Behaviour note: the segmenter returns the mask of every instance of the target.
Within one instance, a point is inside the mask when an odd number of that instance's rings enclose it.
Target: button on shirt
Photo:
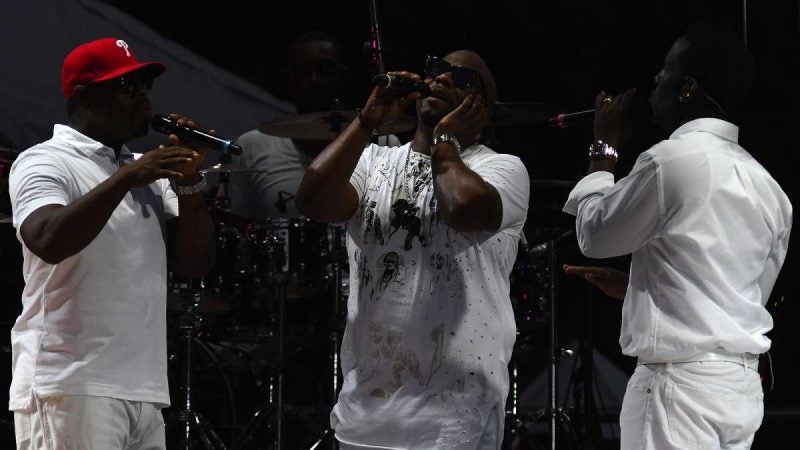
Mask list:
[[[30,409],[33,395],[44,397],[55,395],[91,395],[168,405],[166,342],[166,257],[165,234],[166,220],[177,215],[179,202],[166,180],[159,180],[146,187],[130,189],[95,239],[81,251],[57,264],[48,264],[28,249],[20,237],[19,227],[33,211],[47,204],[68,205],[86,194],[135,157],[124,146],[118,161],[113,150],[67,126],[55,125],[53,138],[21,153],[11,168],[10,183],[14,227],[23,246],[23,276],[26,284],[22,296],[23,309],[11,332],[13,375],[10,393],[10,410]]]
[[[623,306],[620,344],[624,354],[654,361],[682,360],[721,348],[729,352],[761,354],[769,349],[770,341],[765,335],[774,324],[765,306],[785,257],[792,223],[792,208],[787,196],[773,178],[747,151],[737,144],[738,128],[733,124],[717,119],[704,118],[691,121],[676,129],[670,137],[640,155],[629,175],[615,183],[611,172],[595,172],[582,179],[570,194],[563,211],[576,216],[576,230],[580,248],[587,257],[608,258],[632,253],[630,279]]]

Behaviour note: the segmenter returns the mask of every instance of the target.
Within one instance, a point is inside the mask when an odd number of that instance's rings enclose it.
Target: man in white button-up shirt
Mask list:
[[[52,138],[23,152],[11,167],[10,184],[14,227],[23,246],[25,286],[22,297],[23,309],[12,330],[13,378],[10,391],[10,409],[15,412],[16,441],[19,449],[165,449],[165,431],[160,409],[169,405],[166,345],[166,282],[168,258],[174,269],[189,276],[201,276],[213,266],[213,225],[204,204],[201,175],[197,171],[203,162],[205,151],[188,149],[172,134],[171,145],[142,154],[132,154],[124,144],[147,133],[153,112],[147,94],[155,77],[164,72],[164,66],[156,62],[140,63],[125,41],[107,37],[77,47],[65,59],[62,72],[62,87],[69,115],[69,125],[55,125]],[[173,116],[181,125],[194,126],[189,120]]]
[[[585,255],[599,259],[632,254],[630,280],[625,294],[620,342],[624,354],[639,358],[637,368],[628,384],[620,417],[622,449],[748,449],[763,417],[763,394],[757,369],[758,355],[768,350],[771,342],[765,335],[773,326],[765,305],[785,257],[791,226],[791,205],[785,193],[765,169],[738,144],[738,127],[724,120],[734,112],[746,94],[752,75],[752,63],[744,47],[728,34],[710,26],[695,26],[675,42],[656,77],[656,87],[650,99],[656,124],[671,132],[670,137],[642,153],[628,176],[614,183],[615,149],[623,140],[633,89],[613,99],[602,93],[596,98],[595,143],[591,146],[589,173],[572,191],[563,210],[576,216],[578,244]]]

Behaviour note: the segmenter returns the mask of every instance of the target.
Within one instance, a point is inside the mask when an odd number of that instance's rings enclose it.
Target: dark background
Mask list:
[[[469,48],[481,54],[496,75],[500,102],[529,102],[530,115],[591,108],[593,97],[601,90],[618,92],[635,85],[643,105],[653,86],[653,78],[671,44],[693,22],[702,20],[720,24],[743,38],[743,1],[572,1],[550,2],[495,0],[376,1],[386,68],[420,71],[426,54],[443,55],[454,49]],[[341,41],[351,77],[344,103],[349,109],[360,106],[368,93],[372,68],[362,48],[370,36],[370,1],[340,1],[250,2],[238,0],[193,4],[147,0],[131,1],[108,1],[163,34],[219,65],[280,95],[278,82],[287,44],[304,30],[324,30]],[[773,175],[795,201],[798,184],[794,164],[798,150],[796,106],[800,41],[799,2],[786,0],[778,2],[746,2],[748,46],[756,59],[756,82],[746,106],[734,121],[740,126],[740,141]],[[592,137],[590,128],[555,130],[533,122],[496,128],[493,147],[522,157],[532,177],[531,206],[526,233],[531,249],[571,230],[574,221],[560,211],[571,185],[585,173],[585,150]],[[800,391],[794,378],[800,365],[795,345],[800,339],[795,322],[798,310],[796,231],[788,257],[768,306],[775,319],[772,354],[776,381],[774,391],[766,394],[767,415],[753,448],[793,448],[793,429],[800,421]],[[618,354],[620,304],[573,281],[559,276],[559,334],[563,343],[576,338],[596,348],[629,373],[634,361]],[[526,351],[519,352],[533,372],[546,368],[545,333],[548,315],[539,307],[540,318],[519,327]],[[665,136],[650,125],[646,107],[637,117],[636,137],[622,152],[618,175],[624,175],[640,152]],[[558,240],[560,262],[591,263],[578,254],[570,239]],[[524,282],[541,291],[544,279]],[[618,258],[609,263],[624,268],[627,258]],[[537,305],[516,305],[523,310],[537,311]],[[15,305],[5,305],[11,321]],[[0,256],[14,259],[13,253]]]

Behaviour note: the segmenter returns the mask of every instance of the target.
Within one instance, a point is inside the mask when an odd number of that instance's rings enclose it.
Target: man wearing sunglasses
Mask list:
[[[213,266],[213,226],[202,197],[204,181],[198,170],[205,157],[205,149],[189,149],[172,134],[169,145],[141,154],[133,154],[125,144],[147,133],[153,112],[147,95],[154,79],[166,70],[160,62],[139,62],[129,45],[121,39],[107,38],[80,45],[68,54],[62,67],[62,90],[67,102],[68,125],[55,125],[53,138],[24,151],[12,166],[10,180],[14,227],[23,246],[25,284],[22,311],[12,330],[13,378],[10,391],[10,409],[15,412],[16,441],[19,449],[156,449],[165,447],[164,423],[160,409],[169,405],[166,345],[166,281],[168,260],[174,270],[191,277],[201,276]],[[186,118],[172,115],[180,124],[195,125]]]
[[[422,100],[417,92],[398,98],[391,88],[375,88],[357,118],[309,165],[297,194],[298,210],[315,220],[346,224],[351,278],[347,324],[341,350],[344,384],[330,419],[342,449],[434,449],[499,449],[503,437],[504,407],[509,385],[507,367],[515,337],[515,324],[509,298],[509,277],[527,212],[530,178],[518,157],[496,153],[479,142],[497,95],[494,80],[482,57],[471,51],[458,50],[441,59],[429,56],[422,76],[405,71],[388,74],[414,82],[426,82],[432,94]],[[399,117],[415,100],[418,121],[413,141],[400,147],[365,146],[376,128]],[[385,263],[389,255],[397,263],[386,280]]]
[[[576,216],[577,242],[586,256],[605,259],[633,253],[629,276],[601,268],[565,266],[565,272],[581,276],[610,294],[624,299],[620,343],[623,353],[637,358],[637,366],[627,386],[620,417],[622,450],[717,449],[749,449],[763,416],[763,393],[758,371],[759,355],[770,348],[769,332],[774,322],[765,307],[786,255],[792,222],[792,209],[788,197],[765,169],[738,143],[738,128],[728,120],[745,97],[752,79],[753,63],[744,46],[724,30],[708,25],[696,25],[674,43],[655,78],[656,86],[650,98],[654,122],[672,135],[640,155],[629,175],[615,183],[616,148],[624,142],[633,89],[611,100],[603,92],[596,98],[595,141],[589,149],[589,172],[572,191],[563,210]]]

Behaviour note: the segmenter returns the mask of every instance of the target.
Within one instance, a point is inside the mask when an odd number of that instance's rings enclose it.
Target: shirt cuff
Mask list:
[[[611,172],[603,171],[598,171],[587,175],[579,181],[569,194],[568,199],[563,208],[562,211],[571,215],[576,216],[580,203],[589,196],[602,193],[615,185],[614,176]]]

